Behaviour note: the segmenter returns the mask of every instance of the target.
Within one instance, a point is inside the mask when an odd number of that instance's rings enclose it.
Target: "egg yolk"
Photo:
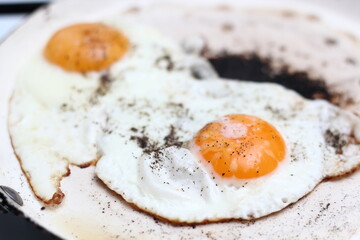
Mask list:
[[[269,123],[253,116],[238,114],[232,114],[224,117],[219,121],[212,122],[208,124],[198,132],[193,141],[196,150],[200,155],[202,160],[210,164],[215,172],[221,176],[227,178],[234,177],[240,179],[246,179],[259,177],[272,172],[285,157],[286,149],[285,143],[279,132]]]
[[[119,31],[103,24],[97,23],[85,23],[83,24],[78,24],[63,28],[54,34],[48,42],[44,50],[44,55],[47,60],[52,63],[59,66],[68,71],[84,72],[91,71],[97,71],[108,68],[112,64],[123,56],[127,51],[129,43],[126,37]]]

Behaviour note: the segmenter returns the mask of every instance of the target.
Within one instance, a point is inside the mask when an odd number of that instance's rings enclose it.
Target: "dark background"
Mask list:
[[[17,216],[11,213],[0,213],[0,239],[3,240],[41,240],[52,240],[55,238],[43,230],[41,230],[24,218],[19,216]]]

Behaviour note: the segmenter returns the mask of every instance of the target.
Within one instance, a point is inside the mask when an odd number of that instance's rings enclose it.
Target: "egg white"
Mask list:
[[[101,72],[90,72],[85,74],[64,71],[61,67],[50,64],[42,55],[43,49],[39,49],[23,68],[19,74],[14,92],[11,100],[8,124],[13,146],[23,169],[37,197],[47,203],[60,203],[54,198],[61,198],[60,183],[61,179],[69,173],[68,164],[86,166],[95,162],[100,157],[96,144],[96,138],[101,132],[107,118],[102,109],[101,98],[109,92],[113,91],[111,84],[115,85],[124,78],[130,78],[129,82],[138,76],[145,76],[149,74],[166,76],[171,75],[192,78],[193,68],[200,67],[207,70],[207,74],[214,76],[214,72],[206,61],[195,55],[185,54],[179,46],[156,31],[145,26],[125,23],[114,18],[103,22],[112,26],[122,32],[129,39],[130,47],[125,56],[108,69]],[[99,94],[99,90],[102,86],[102,80],[105,76],[109,82]]]
[[[98,139],[98,145],[102,156],[96,167],[97,176],[110,188],[119,194],[127,201],[152,214],[174,222],[195,223],[232,219],[251,219],[261,217],[282,209],[309,193],[324,178],[348,172],[360,163],[360,146],[349,136],[357,131],[359,119],[351,114],[320,100],[312,101],[304,99],[294,92],[274,84],[261,84],[232,81],[189,81],[185,78],[168,81],[164,78],[148,77],[136,79],[136,84],[123,81],[114,86],[115,95],[108,95],[103,99],[107,107],[103,108],[109,117],[104,135]],[[275,126],[284,138],[287,146],[287,156],[275,171],[262,177],[244,180],[230,181],[211,172],[189,148],[189,143],[198,131],[208,123],[218,119],[225,115],[234,113],[248,114],[259,117]],[[342,149],[342,153],[336,153],[336,147],[331,145],[326,136],[328,131],[342,135],[346,144]],[[146,86],[140,91],[147,91],[148,95],[136,94],[139,90],[137,86],[142,86],[142,82],[146,82]],[[169,142],[171,131],[175,132],[176,142],[174,147]],[[120,91],[126,85],[127,93]]]

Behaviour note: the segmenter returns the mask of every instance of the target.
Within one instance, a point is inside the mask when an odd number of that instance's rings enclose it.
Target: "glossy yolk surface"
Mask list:
[[[103,24],[97,23],[86,23],[82,24],[77,24],[62,29],[55,33],[48,42],[44,50],[44,57],[50,62],[59,66],[68,71],[84,72],[91,71],[98,71],[109,67],[113,63],[122,57],[128,51],[128,41],[124,35],[117,30]]]
[[[212,166],[213,170],[221,176],[227,178],[234,177],[240,179],[256,178],[271,172],[278,166],[278,163],[284,159],[286,152],[285,142],[279,132],[270,124],[256,117],[247,115],[237,114],[232,114],[224,117],[219,121],[213,122],[208,124],[198,132],[193,141],[196,150],[200,154],[202,159]]]

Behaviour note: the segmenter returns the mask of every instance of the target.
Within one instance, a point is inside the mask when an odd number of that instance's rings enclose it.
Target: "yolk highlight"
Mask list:
[[[279,132],[270,124],[256,117],[247,115],[237,114],[232,114],[224,117],[219,121],[213,122],[208,124],[198,132],[193,141],[203,160],[210,164],[215,172],[221,176],[227,178],[234,177],[240,179],[256,178],[271,172],[278,166],[278,163],[284,159],[286,152],[285,142]]]
[[[93,71],[99,71],[108,67],[123,56],[127,51],[129,43],[125,36],[117,30],[103,24],[97,23],[86,23],[82,24],[78,24],[63,28],[54,34],[47,44],[44,50],[44,55],[47,60],[52,63],[59,66],[68,71],[84,72]]]

